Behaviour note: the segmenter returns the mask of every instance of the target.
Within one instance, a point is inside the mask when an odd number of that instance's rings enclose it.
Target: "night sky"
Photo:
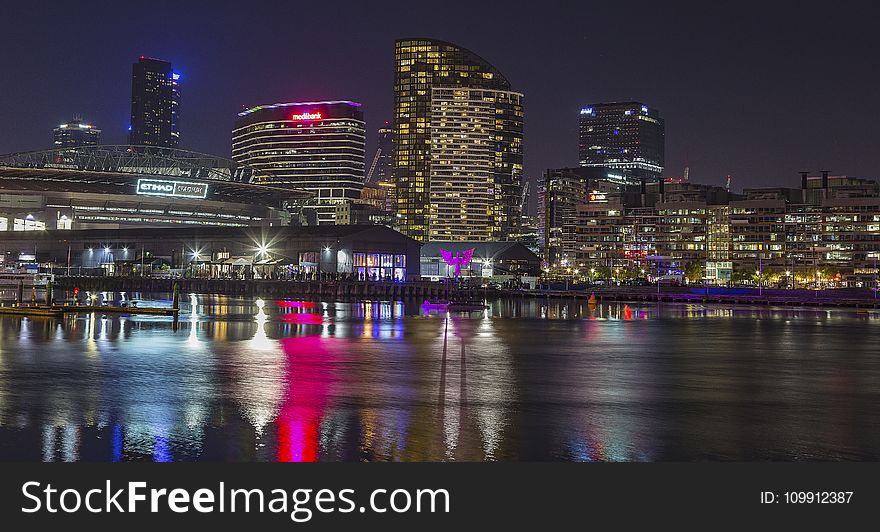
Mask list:
[[[232,123],[239,109],[263,103],[336,99],[363,102],[368,128],[368,165],[374,149],[375,129],[392,116],[393,39],[404,37],[434,37],[467,47],[498,67],[526,97],[525,171],[533,179],[546,168],[577,164],[577,117],[581,105],[604,101],[639,100],[659,109],[666,121],[667,175],[680,175],[687,164],[693,181],[721,184],[732,173],[734,186],[799,185],[798,170],[824,170],[860,177],[880,177],[878,126],[880,115],[880,48],[873,13],[836,2],[821,9],[771,7],[769,2],[725,8],[711,1],[684,8],[673,2],[653,2],[642,8],[632,1],[613,8],[606,2],[529,2],[533,7],[515,7],[522,2],[315,2],[254,0],[227,7],[224,2],[5,2],[0,20],[0,153],[50,148],[52,128],[77,113],[103,129],[103,143],[126,143],[129,115],[131,64],[141,54],[170,60],[182,75],[181,147],[228,156]]]

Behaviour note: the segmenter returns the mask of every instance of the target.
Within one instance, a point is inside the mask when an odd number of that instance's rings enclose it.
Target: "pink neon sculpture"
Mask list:
[[[449,265],[455,267],[454,276],[456,278],[460,276],[462,266],[468,266],[470,263],[476,249],[471,248],[460,253],[443,250],[441,248],[440,253],[445,262]]]

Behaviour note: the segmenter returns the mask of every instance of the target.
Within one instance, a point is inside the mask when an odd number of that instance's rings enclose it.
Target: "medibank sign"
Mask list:
[[[322,119],[322,114],[319,112],[303,112],[305,113],[291,115],[291,120],[296,121],[314,120],[318,120]]]
[[[136,194],[145,195],[162,196],[203,199],[207,196],[208,185],[203,183],[194,183],[175,181],[171,181],[148,179],[138,179]]]

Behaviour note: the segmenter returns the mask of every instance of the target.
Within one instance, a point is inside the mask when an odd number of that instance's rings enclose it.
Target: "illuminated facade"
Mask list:
[[[179,89],[180,75],[173,71],[170,62],[141,56],[138,62],[133,64],[132,77],[131,121],[130,125],[129,144],[174,148],[178,147],[180,135],[179,126],[179,111],[180,93]]]
[[[364,182],[365,129],[361,104],[349,101],[326,101],[322,102],[300,102],[258,106],[239,113],[233,132],[232,158],[269,176],[263,183],[279,187],[302,189],[314,193],[314,198],[299,205],[309,215],[305,217],[319,224],[334,224],[336,204],[359,199]]]
[[[340,274],[347,278],[371,281],[401,281],[419,278],[420,245],[412,239],[381,225],[312,226],[310,227],[278,226],[257,228],[247,227],[198,227],[192,226],[73,230],[69,231],[43,230],[8,232],[0,242],[0,257],[17,257],[25,253],[32,253],[39,264],[69,265],[88,271],[104,270],[104,275],[129,275],[148,271],[139,269],[158,259],[174,269],[185,269],[191,277],[240,278],[308,279],[320,274]],[[234,272],[243,267],[242,275],[236,276]]]
[[[622,102],[587,105],[579,111],[579,165],[586,167],[603,168],[618,174],[621,180],[633,183],[643,179],[657,181],[662,175],[665,162],[665,129],[664,122],[658,111],[638,102]]]
[[[418,240],[506,240],[519,234],[521,215],[523,106],[522,94],[511,91],[510,83],[497,69],[472,52],[447,42],[425,39],[406,39],[395,42],[395,63],[394,184],[401,231]]]
[[[101,130],[90,124],[83,122],[79,117],[75,117],[72,121],[60,125],[53,130],[54,136],[54,147],[59,148],[88,146],[99,144],[101,134]]]
[[[690,267],[692,272],[704,267],[710,269],[709,283],[721,278],[716,271],[726,268],[743,276],[762,275],[789,286],[815,286],[822,278],[846,286],[875,286],[880,275],[874,263],[880,256],[880,185],[877,181],[825,175],[804,177],[802,188],[763,188],[745,189],[742,194],[732,194],[720,187],[683,183],[651,184],[641,188],[637,186],[599,199],[592,197],[575,209],[576,259],[568,266],[602,274],[643,271],[652,275],[681,275]]]
[[[576,251],[576,212],[577,206],[592,200],[601,202],[609,194],[616,194],[622,189],[619,184],[595,177],[601,174],[589,168],[561,168],[546,170],[539,184],[538,218],[544,252],[544,259],[548,264],[555,265],[574,263]]]
[[[540,258],[520,242],[504,241],[479,241],[475,242],[459,241],[442,242],[432,241],[421,246],[421,265],[420,270],[423,277],[432,279],[461,277],[471,277],[494,278],[499,281],[519,279],[523,276],[537,276],[540,271]]]
[[[261,226],[288,225],[291,219],[284,203],[310,197],[308,192],[254,184],[254,170],[223,158],[175,149],[154,147],[132,151],[130,145],[99,145],[61,148],[36,152],[20,152],[0,156],[0,231],[55,229],[71,230],[99,228],[116,229],[135,227],[188,226]]]

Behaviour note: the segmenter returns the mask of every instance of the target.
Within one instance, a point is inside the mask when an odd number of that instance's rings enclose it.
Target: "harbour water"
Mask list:
[[[273,301],[197,295],[184,297],[179,320],[156,316],[77,314],[60,319],[0,318],[0,461],[530,461],[877,460],[880,454],[880,313],[873,311],[655,304],[590,306],[584,301],[526,299],[492,301],[487,311],[455,316],[425,311],[418,302],[339,302]],[[134,294],[143,305],[170,305],[166,298]]]

